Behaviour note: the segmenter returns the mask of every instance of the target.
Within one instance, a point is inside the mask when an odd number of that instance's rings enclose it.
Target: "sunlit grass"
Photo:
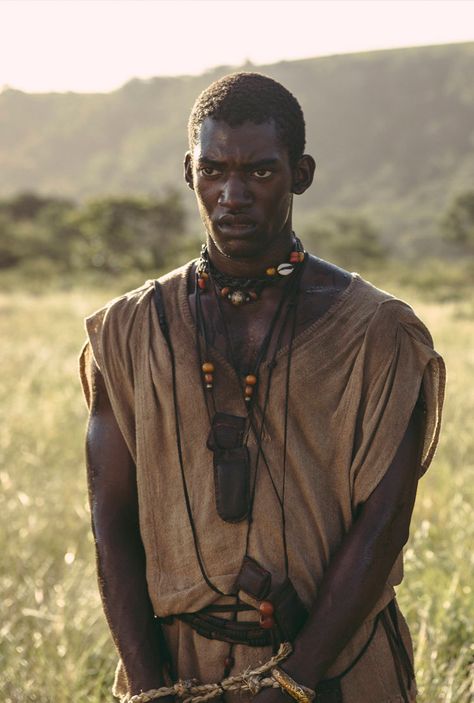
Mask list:
[[[415,646],[417,677],[423,703],[462,703],[473,700],[474,692],[474,578],[474,436],[472,430],[472,419],[474,412],[474,344],[473,305],[467,303],[421,304],[413,306],[431,329],[438,348],[445,358],[448,374],[447,390],[441,443],[433,465],[420,485],[410,539],[405,559],[406,579],[400,589],[399,600],[411,626]]]
[[[77,703],[97,703],[111,700],[110,687],[116,658],[103,617],[95,580],[94,553],[90,533],[83,454],[83,441],[86,413],[77,378],[77,355],[83,340],[82,317],[117,292],[71,290],[37,295],[10,292],[0,297],[0,330],[2,360],[0,442],[0,601],[3,609],[0,624],[0,686],[4,703],[60,703],[71,700]],[[421,483],[406,560],[406,579],[398,595],[413,632],[421,703],[467,703],[472,697],[469,663],[474,660],[472,559],[474,514],[472,504],[474,441],[469,422],[474,413],[473,381],[474,361],[472,309],[464,302],[413,304],[416,310],[429,326],[448,367],[448,389],[441,446],[431,469]]]

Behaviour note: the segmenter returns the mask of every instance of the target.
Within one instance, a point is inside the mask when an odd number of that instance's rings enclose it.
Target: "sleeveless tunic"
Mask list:
[[[424,474],[432,459],[438,440],[445,379],[444,364],[434,348],[429,332],[408,305],[353,274],[351,282],[324,315],[296,336],[293,344],[289,412],[285,504],[290,577],[305,605],[310,609],[327,566],[352,523],[357,510],[381,481],[397,450],[420,392],[426,405],[426,425],[420,474]],[[147,586],[156,616],[196,611],[212,603],[227,602],[207,587],[200,572],[186,509],[177,452],[169,352],[160,329],[153,299],[153,282],[149,282],[111,302],[86,320],[88,339],[81,355],[81,378],[88,406],[94,401],[90,373],[92,356],[102,373],[116,418],[136,467],[141,535],[145,550]],[[232,590],[245,550],[247,523],[225,523],[216,512],[211,452],[206,446],[210,420],[205,406],[194,323],[189,306],[186,283],[192,262],[160,278],[177,368],[177,393],[185,470],[192,511],[207,575],[223,593]],[[342,681],[343,703],[376,703],[401,701],[392,656],[381,626],[360,662]],[[220,680],[229,644],[203,638],[182,622],[162,626],[177,676],[209,682]],[[284,577],[280,508],[266,471],[259,467],[249,554],[271,573],[274,586]],[[277,352],[263,436],[263,448],[277,486],[281,486],[287,348]],[[211,347],[210,360],[215,363],[214,390],[218,411],[245,416],[245,404],[235,372],[224,357]],[[401,554],[373,611],[327,672],[328,677],[336,675],[350,663],[369,637],[374,617],[391,599],[403,576]],[[236,645],[234,673],[270,658],[270,649]],[[117,695],[127,692],[120,662],[113,691]],[[259,405],[269,369],[265,362],[259,371]],[[401,631],[411,656],[409,632],[402,617]],[[255,458],[255,440],[250,434],[249,452]]]

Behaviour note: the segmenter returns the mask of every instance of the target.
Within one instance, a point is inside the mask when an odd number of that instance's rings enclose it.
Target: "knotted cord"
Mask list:
[[[262,688],[279,687],[278,683],[270,676],[264,676],[280,663],[289,657],[293,649],[289,642],[285,642],[280,645],[277,653],[267,662],[252,670],[248,669],[239,674],[225,678],[221,682],[206,684],[200,684],[196,679],[186,680],[180,680],[170,687],[162,687],[158,689],[153,689],[134,695],[127,694],[120,699],[120,703],[149,703],[155,699],[171,696],[178,697],[182,703],[203,703],[219,697],[228,692],[250,693],[254,697]]]

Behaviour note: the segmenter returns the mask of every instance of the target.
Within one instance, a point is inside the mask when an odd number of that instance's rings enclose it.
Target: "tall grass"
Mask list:
[[[100,703],[111,700],[110,687],[116,657],[102,613],[96,585],[93,546],[90,533],[83,454],[83,440],[86,414],[77,379],[77,355],[83,339],[82,317],[118,292],[79,289],[38,294],[11,291],[0,296],[0,332],[2,357],[0,443],[0,599],[2,614],[0,625],[0,679],[3,703]],[[441,446],[431,469],[421,483],[406,560],[406,578],[398,596],[411,626],[414,638],[421,703],[466,703],[473,698],[468,663],[473,660],[472,554],[474,517],[472,503],[474,440],[468,424],[474,413],[472,384],[474,363],[472,309],[461,301],[436,304],[425,302],[414,306],[431,329],[448,367],[449,379]]]

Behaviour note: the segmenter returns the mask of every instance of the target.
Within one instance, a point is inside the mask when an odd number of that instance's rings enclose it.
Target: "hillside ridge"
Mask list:
[[[307,150],[315,156],[318,168],[314,187],[299,201],[297,211],[301,226],[328,210],[358,210],[367,213],[387,237],[400,236],[402,242],[433,237],[439,217],[453,197],[474,184],[474,42],[394,49],[302,59],[261,66],[245,65],[242,70],[258,70],[282,82],[297,96],[304,110],[307,127]],[[158,77],[132,80],[111,93],[51,93],[31,94],[7,88],[0,95],[0,197],[27,190],[82,199],[96,195],[129,193],[159,193],[171,187],[179,189],[190,208],[193,196],[182,185],[182,157],[186,149],[186,122],[195,96],[213,80],[240,67],[220,66],[199,76]]]

